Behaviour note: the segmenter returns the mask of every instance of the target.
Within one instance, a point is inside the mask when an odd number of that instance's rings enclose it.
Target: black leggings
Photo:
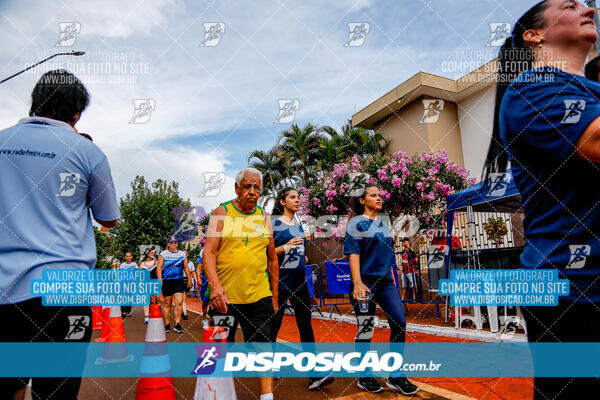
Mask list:
[[[271,340],[275,342],[282,323],[285,309],[285,305],[288,299],[290,300],[295,316],[298,329],[300,334],[301,342],[315,342],[314,333],[311,322],[311,307],[307,284],[304,281],[299,288],[294,291],[284,290],[280,291],[278,299],[279,309],[273,318],[272,323],[271,336]]]
[[[527,326],[528,342],[600,342],[600,303],[583,303],[560,300],[558,306],[536,307],[524,307],[523,312]],[[600,378],[540,378],[534,377],[534,400],[554,400],[587,398],[600,391]]]
[[[4,320],[11,324],[0,331],[0,342],[89,342],[92,334],[92,313],[90,307],[78,306],[61,307],[43,306],[40,298],[35,298],[23,302],[5,305],[0,305],[0,314]],[[32,382],[32,399],[37,400],[53,399],[70,400],[76,400],[81,382],[81,377],[57,378],[43,378],[33,377]],[[29,380],[27,376],[22,378],[0,378],[0,400],[12,400],[15,392],[25,387]],[[83,353],[76,358],[77,366],[83,370],[87,355]]]

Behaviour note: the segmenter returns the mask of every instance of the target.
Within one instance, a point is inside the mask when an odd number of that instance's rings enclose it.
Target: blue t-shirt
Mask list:
[[[186,257],[185,253],[183,251],[179,250],[173,253],[168,250],[163,250],[160,254],[164,260],[162,271],[162,279],[164,280],[183,279],[184,275],[184,261]]]
[[[296,248],[290,250],[284,254],[278,255],[279,267],[279,290],[294,291],[305,281],[305,249],[306,243],[302,226],[295,221],[293,226],[284,223],[278,218],[273,219],[274,242],[275,248],[284,245],[293,238],[300,237],[304,239],[304,243]]]
[[[520,260],[524,268],[557,268],[562,279],[566,277],[571,281],[571,295],[566,298],[583,302],[600,301],[600,235],[600,191],[597,186],[600,181],[600,164],[584,160],[575,154],[576,143],[589,124],[600,115],[600,83],[547,67],[524,72],[508,89],[501,104],[500,115],[500,135],[509,155],[515,182],[521,194],[525,213],[524,228],[526,244]]]
[[[393,240],[389,228],[381,221],[377,219],[373,220],[361,215],[351,219],[348,223],[344,243],[344,254],[360,254],[360,268],[361,276],[385,276],[391,279],[391,268],[394,264],[395,260],[393,246]]]
[[[2,187],[0,194],[0,235],[0,304],[19,302],[33,298],[30,292],[31,279],[40,279],[44,269],[74,269],[85,270],[93,268],[96,262],[96,251],[91,212],[96,219],[106,221],[116,220],[119,216],[119,207],[107,158],[97,145],[76,133],[71,126],[61,121],[38,117],[24,118],[15,126],[0,131],[0,180]]]

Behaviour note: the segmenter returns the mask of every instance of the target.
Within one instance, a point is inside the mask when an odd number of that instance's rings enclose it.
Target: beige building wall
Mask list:
[[[405,151],[410,155],[442,150],[448,151],[448,157],[459,165],[464,167],[463,152],[460,128],[456,104],[449,101],[444,101],[444,107],[436,123],[420,123],[424,112],[423,100],[436,98],[428,96],[422,96],[381,121],[375,124],[373,128],[376,132],[381,134],[390,141],[388,152],[393,153],[399,151]]]
[[[460,125],[462,148],[462,152],[464,156],[464,167],[470,171],[470,176],[479,180],[491,138],[493,124],[493,120],[495,96],[495,87],[491,86],[459,102],[457,108]]]

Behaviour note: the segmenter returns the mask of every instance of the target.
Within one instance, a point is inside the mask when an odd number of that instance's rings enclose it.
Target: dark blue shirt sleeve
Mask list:
[[[551,74],[554,78],[552,82],[542,80],[541,82],[512,84],[508,89],[502,103],[501,117],[507,128],[507,142],[510,153],[511,142],[522,141],[533,152],[537,152],[559,163],[563,162],[573,155],[578,140],[590,123],[600,116],[600,101],[590,91],[585,89],[585,78],[566,74]],[[535,74],[543,78],[546,74]]]
[[[344,254],[360,254],[360,246],[362,238],[358,231],[358,225],[354,219],[348,223],[345,236],[344,243]]]

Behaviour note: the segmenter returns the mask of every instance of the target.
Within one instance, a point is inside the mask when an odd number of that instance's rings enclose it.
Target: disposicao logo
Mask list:
[[[217,359],[221,357],[222,351],[221,347],[217,345],[205,345],[203,346],[196,346],[196,351],[198,355],[196,366],[191,374],[196,375],[208,375],[214,373],[216,367]]]

